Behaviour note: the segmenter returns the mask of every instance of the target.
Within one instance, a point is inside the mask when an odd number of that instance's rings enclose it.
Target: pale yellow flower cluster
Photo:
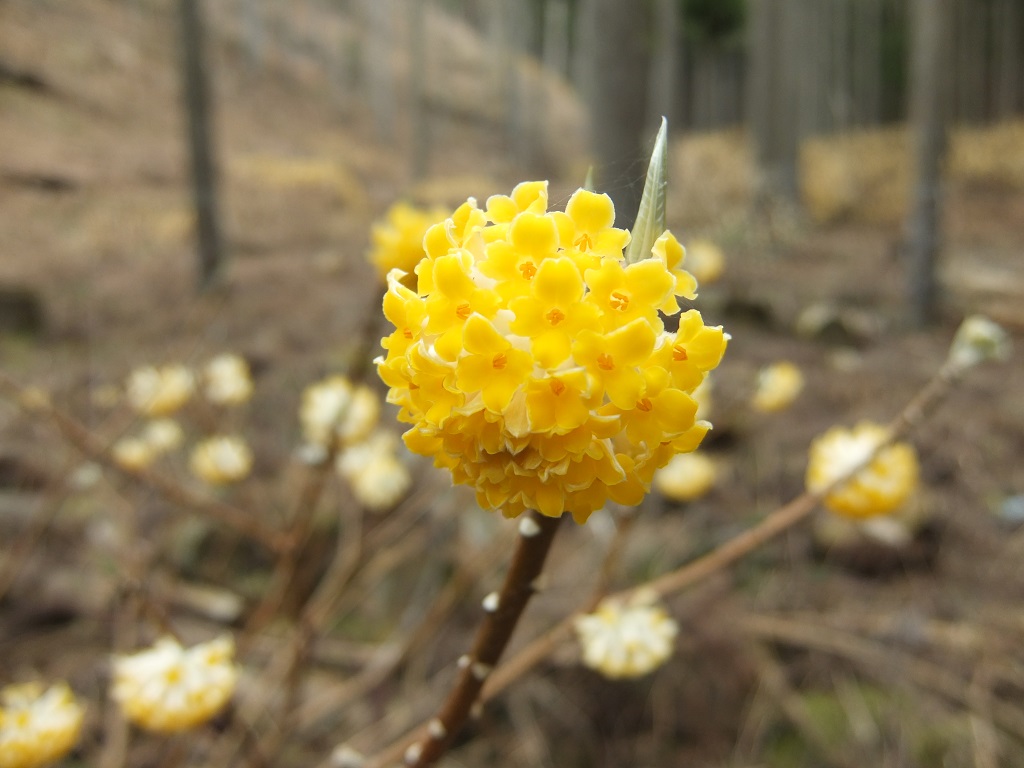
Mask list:
[[[169,416],[181,409],[193,396],[197,387],[197,375],[188,367],[178,364],[160,366],[145,366],[134,370],[129,374],[126,384],[126,394],[129,405],[138,413],[153,418]],[[244,358],[235,354],[225,353],[212,358],[204,367],[199,378],[203,385],[203,395],[211,402],[218,405],[231,406],[242,404],[251,398],[253,385],[248,365]]]
[[[426,232],[415,291],[403,284],[407,276],[395,269],[389,275],[383,311],[397,329],[382,342],[388,354],[378,360],[380,375],[390,387],[388,399],[402,408],[399,419],[413,425],[404,437],[407,446],[451,471],[455,482],[474,486],[480,505],[514,517],[529,508],[553,517],[568,512],[581,522],[610,499],[629,506],[640,502],[655,472],[677,453],[694,450],[711,425],[695,418],[694,390],[720,361],[727,342],[721,328],[707,327],[695,309],[680,314],[678,332],[666,332],[659,313],[679,314],[678,297],[694,298],[697,282],[683,267],[684,249],[668,231],[658,238],[647,258],[627,264],[623,252],[631,235],[613,227],[614,211],[609,197],[580,189],[569,199],[565,212],[547,212],[547,182],[529,182],[518,185],[510,196],[493,196],[482,211],[472,199]]]
[[[715,462],[700,452],[675,455],[665,467],[658,470],[654,477],[654,486],[663,496],[674,501],[685,502],[696,500],[706,495],[715,485],[718,473]]]
[[[180,425],[171,418],[161,418],[146,422],[139,435],[124,437],[115,442],[111,449],[112,455],[116,463],[124,469],[133,470],[140,470],[149,466],[161,456],[179,448],[184,441],[184,433]]]
[[[229,636],[187,648],[171,637],[163,637],[148,649],[132,655],[118,656],[113,659],[113,676],[111,694],[128,720],[146,730],[167,733],[187,730],[206,722],[223,710],[233,695],[239,673],[233,662],[234,642]]]
[[[341,446],[357,443],[367,438],[377,425],[380,412],[380,402],[378,396],[365,385],[355,386],[343,375],[334,375],[308,387],[303,393],[299,416],[306,443],[326,450],[335,441]]]
[[[193,473],[207,484],[217,486],[226,485],[237,482],[248,476],[252,468],[253,460],[252,452],[245,440],[238,435],[217,435],[205,439],[198,443],[191,453],[189,465]]]
[[[766,413],[778,412],[786,409],[794,402],[803,389],[805,383],[803,375],[799,368],[789,361],[782,361],[763,367],[759,373],[757,388],[751,402],[754,409]]]
[[[902,505],[916,489],[918,484],[918,465],[916,453],[909,443],[896,443],[881,450],[867,466],[827,495],[824,500],[825,507],[836,513],[853,518],[863,518],[891,513]],[[866,461],[873,451],[888,439],[888,431],[883,426],[864,421],[851,430],[835,426],[811,444],[806,480],[809,491],[816,492],[823,490],[838,478]]]
[[[974,315],[966,318],[958,329],[951,346],[949,356],[949,363],[957,369],[963,370],[989,360],[1005,360],[1009,357],[1012,345],[1009,336],[1001,326],[986,317],[979,315]]]
[[[0,693],[0,768],[34,768],[54,762],[68,753],[78,741],[85,710],[76,701],[69,687],[62,682],[45,689],[38,682],[6,686]]]
[[[217,405],[230,406],[241,405],[251,398],[254,387],[248,364],[245,359],[235,354],[225,353],[215,357],[208,362],[203,370],[204,392],[206,399]]]
[[[640,591],[627,602],[604,600],[595,612],[575,619],[575,630],[582,649],[582,660],[585,665],[612,679],[641,677],[663,665],[673,654],[678,625],[658,602],[655,595]]]
[[[180,365],[167,365],[162,367],[148,366],[133,370],[129,375],[126,386],[127,399],[132,408],[142,415],[155,418],[172,415],[190,400],[195,390],[195,377],[189,369]]]
[[[398,455],[399,442],[395,433],[378,430],[362,442],[346,447],[337,459],[337,470],[348,482],[356,499],[365,507],[372,510],[384,510],[392,507],[405,496],[411,485],[412,479],[407,468]]]

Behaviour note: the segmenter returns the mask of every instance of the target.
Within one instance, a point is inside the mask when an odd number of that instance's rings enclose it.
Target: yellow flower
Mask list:
[[[142,440],[157,454],[167,453],[180,447],[184,441],[184,433],[180,425],[172,419],[165,418],[148,421],[142,431]]]
[[[438,208],[422,210],[403,202],[398,202],[388,210],[383,221],[374,224],[371,230],[371,247],[368,257],[382,279],[393,269],[397,268],[403,272],[411,274],[420,260],[424,257],[423,240],[428,228],[447,214],[445,210]]]
[[[561,243],[581,264],[588,264],[579,257],[588,254],[599,257],[608,256],[618,260],[631,239],[628,231],[613,227],[614,217],[614,209],[611,199],[606,195],[584,190],[580,190],[570,198],[564,213],[554,212],[553,217],[558,227]]]
[[[611,679],[641,677],[663,665],[672,654],[679,626],[657,602],[654,594],[639,592],[627,604],[607,599],[601,603],[595,612],[575,619],[575,629],[582,648],[584,664]]]
[[[227,485],[244,479],[251,471],[253,460],[252,452],[242,438],[235,436],[216,436],[205,439],[194,448],[190,458],[190,468],[195,475],[210,485]]]
[[[752,400],[752,405],[756,410],[767,413],[785,410],[793,403],[804,387],[804,378],[799,368],[787,360],[763,367],[759,373],[757,389]]]
[[[253,385],[248,364],[245,359],[237,355],[225,353],[215,357],[208,362],[204,370],[205,387],[204,392],[207,399],[213,403],[229,406],[242,404],[250,399],[253,391]]]
[[[342,444],[361,441],[366,438],[377,424],[380,408],[379,397],[366,386],[355,387],[345,376],[334,375],[308,387],[303,393],[300,411],[300,419],[305,439],[309,443],[326,449],[334,439]]]
[[[670,499],[682,502],[693,501],[705,495],[714,487],[717,477],[717,470],[714,462],[700,452],[675,455],[668,464],[656,472],[654,479],[654,485],[661,494]]]
[[[454,482],[474,486],[480,505],[514,516],[529,508],[553,517],[568,513],[581,522],[610,499],[625,504],[639,503],[655,472],[676,453],[694,450],[711,424],[695,419],[692,393],[721,358],[728,339],[719,328],[707,328],[695,309],[681,315],[679,333],[666,332],[659,313],[678,314],[678,296],[692,297],[695,283],[682,269],[683,251],[669,233],[658,239],[649,258],[626,266],[622,253],[630,235],[612,227],[614,213],[609,197],[579,190],[570,198],[566,212],[547,212],[546,182],[527,182],[516,187],[511,196],[492,196],[484,213],[469,199],[451,218],[428,229],[415,292],[405,287],[397,270],[391,273],[383,310],[397,329],[381,342],[387,355],[377,360],[379,373],[389,388],[388,401],[401,407],[399,419],[412,425],[403,438],[411,451],[433,457],[436,465],[450,470]]]
[[[192,396],[195,386],[193,373],[181,365],[168,365],[160,368],[150,366],[137,369],[130,373],[127,383],[127,397],[130,404],[136,411],[146,416],[153,417],[167,416],[179,410]]]
[[[151,465],[156,459],[160,452],[145,439],[134,437],[125,437],[116,441],[111,448],[111,454],[114,461],[121,468],[130,471],[136,471],[144,469]]]
[[[69,687],[63,683],[56,684],[45,690],[37,682],[8,686],[0,691],[0,768],[36,768],[58,760],[70,751],[78,740],[85,711],[76,701]]]
[[[823,504],[832,511],[851,518],[863,518],[890,513],[900,507],[918,486],[918,464],[914,448],[906,443],[897,443],[883,449],[866,467],[825,497]],[[813,492],[821,491],[837,478],[865,461],[874,449],[887,439],[888,433],[883,426],[863,421],[850,431],[836,426],[812,442],[806,477],[807,488]]]
[[[233,663],[234,641],[228,636],[185,649],[173,638],[165,637],[158,640],[152,648],[134,654],[114,657],[111,694],[128,720],[146,730],[163,733],[184,731],[205,723],[221,711],[232,697],[239,673]]]

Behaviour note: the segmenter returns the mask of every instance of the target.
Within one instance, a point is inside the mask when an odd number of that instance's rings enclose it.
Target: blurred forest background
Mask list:
[[[670,121],[668,222],[683,244],[710,238],[725,251],[725,274],[696,301],[709,324],[723,324],[734,338],[717,378],[707,451],[719,464],[719,483],[707,497],[681,506],[656,497],[625,545],[615,583],[625,587],[703,553],[801,491],[808,443],[831,424],[890,418],[943,361],[953,328],[966,313],[985,311],[1020,339],[1024,320],[1024,1],[999,0],[0,0],[0,370],[42,391],[109,445],[137,424],[116,393],[137,365],[201,361],[226,350],[245,356],[257,382],[253,402],[227,426],[246,435],[256,456],[253,477],[216,497],[283,527],[300,485],[297,408],[303,388],[323,375],[366,366],[363,329],[383,335],[377,279],[366,259],[371,225],[397,200],[448,207],[510,190],[517,181],[546,177],[559,207],[594,167],[596,188],[614,197],[620,227],[632,221],[659,117]],[[446,764],[520,766],[1024,766],[1024,531],[1024,369],[1018,360],[974,376],[918,435],[925,484],[907,541],[894,548],[853,531],[799,530],[670,604],[683,628],[674,662],[643,680],[611,683],[578,666],[575,648],[564,648],[492,703]],[[102,483],[81,480],[82,458],[43,420],[0,400],[0,680],[66,677],[90,704],[88,732],[69,765],[322,765],[341,741],[371,752],[429,714],[473,628],[480,598],[498,584],[513,528],[409,456],[417,488],[395,515],[351,513],[352,497],[335,478],[320,498],[292,591],[274,620],[243,636],[246,674],[234,721],[175,746],[128,733],[103,702],[107,654],[155,636],[133,598],[156,601],[189,639],[247,627],[274,570],[270,553],[154,488],[106,469]],[[552,589],[533,605],[514,643],[538,634],[587,595],[615,525],[607,518],[565,532],[552,560]],[[353,537],[359,539],[337,613],[311,631],[285,697],[274,663],[332,557]],[[761,366],[784,359],[801,366],[808,386],[788,414],[756,414],[747,406]],[[162,475],[201,496],[183,461],[168,462]],[[200,408],[188,430],[223,428]],[[211,594],[235,608],[211,610]]]

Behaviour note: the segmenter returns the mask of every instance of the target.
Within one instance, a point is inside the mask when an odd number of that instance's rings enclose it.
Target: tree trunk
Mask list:
[[[908,304],[911,322],[920,328],[934,318],[937,301],[936,263],[940,246],[942,199],[942,164],[947,143],[948,91],[943,75],[943,64],[948,53],[950,0],[913,0],[911,92],[911,118],[915,141],[915,159],[916,173],[907,231],[908,235]]]
[[[204,61],[202,20],[198,0],[179,0],[181,27],[181,45],[185,103],[188,121],[188,133],[196,224],[198,255],[198,285],[201,292],[213,287],[220,278],[223,269],[224,255],[217,206],[217,175],[213,156],[207,73]]]
[[[651,137],[646,136],[649,63],[648,38],[649,31],[648,3],[616,0],[581,0],[577,11],[581,27],[577,36],[587,65],[583,70],[589,73],[584,93],[589,109],[592,149],[596,161],[595,176],[597,189],[608,193],[616,206],[616,226],[630,228],[635,218],[642,191]]]
[[[651,63],[650,84],[646,133],[652,136],[656,135],[663,116],[672,121],[675,112],[677,87],[676,76],[679,65],[679,4],[677,0],[654,0],[653,51]]]
[[[794,18],[788,0],[754,0],[750,7],[750,64],[748,90],[750,99],[749,118],[760,175],[757,193],[762,206],[770,207],[774,200],[796,204],[798,197],[797,168],[798,148],[797,103],[798,81],[795,63],[796,49],[800,42],[794,39]]]

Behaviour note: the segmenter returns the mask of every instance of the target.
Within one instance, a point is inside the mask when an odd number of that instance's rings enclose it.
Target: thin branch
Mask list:
[[[501,591],[485,599],[485,616],[478,630],[471,652],[459,659],[460,672],[454,687],[434,718],[410,737],[405,738],[368,760],[366,768],[379,768],[401,759],[412,768],[419,768],[433,764],[449,747],[465,723],[478,699],[484,683],[503,652],[523,610],[535,591],[534,583],[540,575],[561,519],[547,517],[531,511],[522,521],[518,545]]]
[[[771,513],[758,524],[730,539],[704,556],[685,564],[676,570],[648,582],[612,595],[613,599],[626,599],[638,590],[653,590],[665,597],[703,580],[751,553],[767,542],[798,524],[811,514],[827,494],[853,477],[875,458],[883,449],[916,427],[949,391],[963,372],[947,363],[906,405],[888,427],[889,439],[878,446],[863,462],[837,478],[831,485],[815,493],[807,492]],[[483,693],[483,701],[489,700],[550,655],[571,633],[577,616],[591,611],[596,602],[592,599],[577,612],[567,617],[525,647],[492,675]]]
[[[216,520],[261,543],[273,552],[280,552],[287,546],[288,540],[284,534],[269,527],[250,512],[194,492],[173,479],[150,468],[128,468],[120,465],[114,458],[106,445],[84,425],[73,417],[49,403],[29,402],[25,388],[0,371],[0,392],[22,407],[27,413],[45,415],[69,443],[91,460],[137,483],[155,491],[172,504]]]

